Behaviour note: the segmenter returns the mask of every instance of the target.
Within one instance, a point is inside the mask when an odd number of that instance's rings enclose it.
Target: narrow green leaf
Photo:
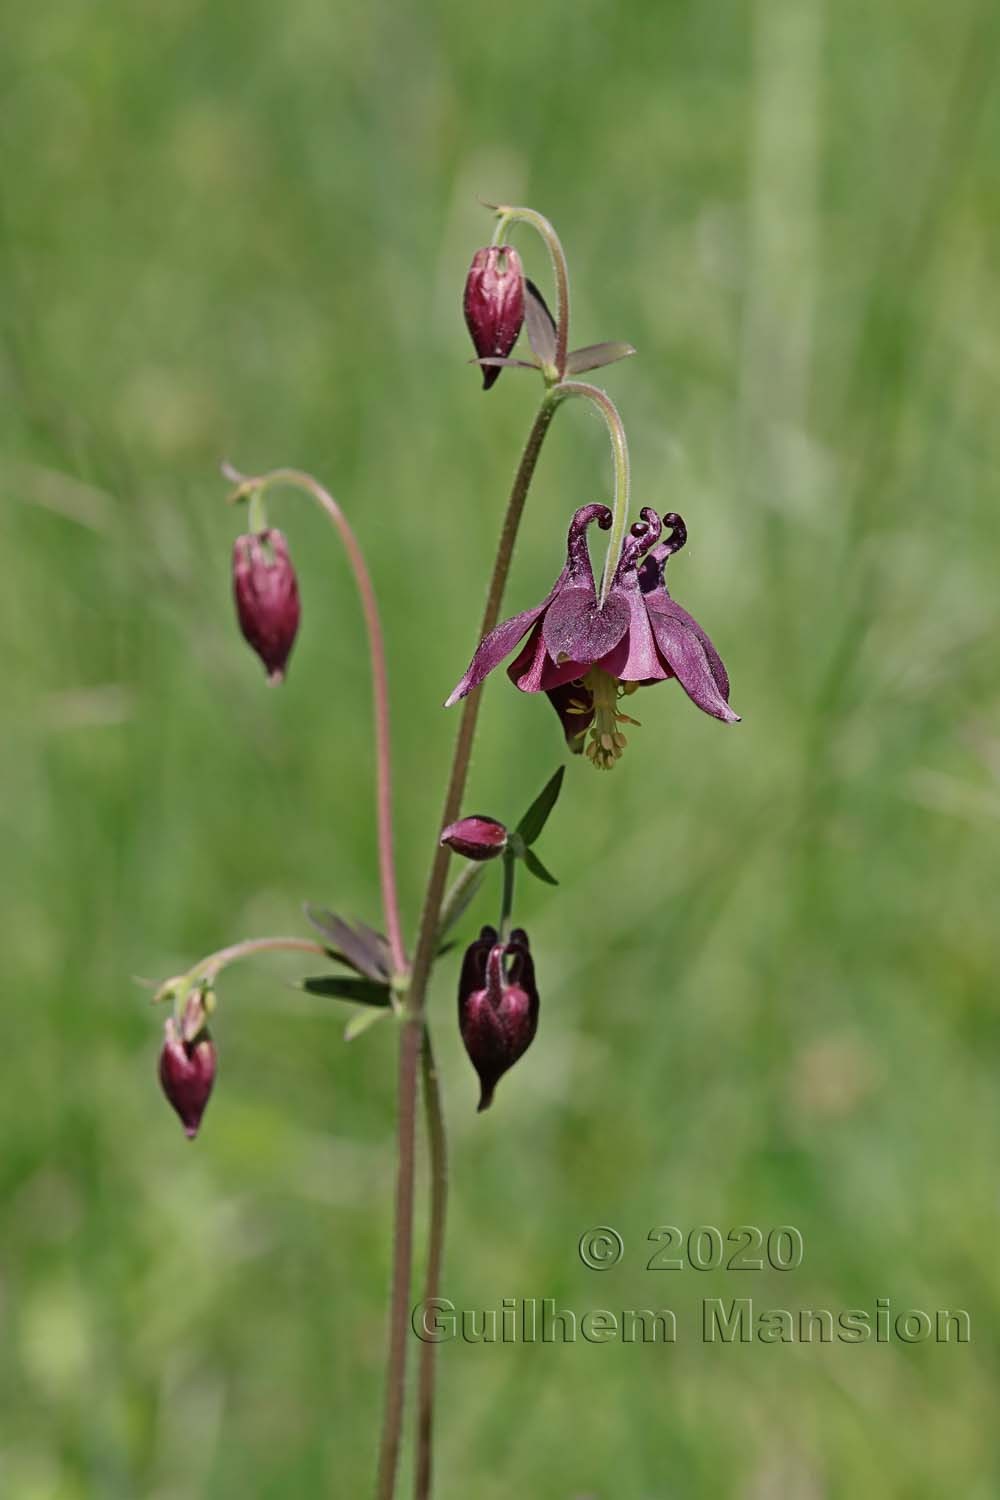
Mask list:
[[[350,1043],[392,1012],[384,1008],[364,1010],[355,1014],[346,1024],[344,1032],[344,1040]]]
[[[390,1006],[390,991],[388,986],[371,980],[338,975],[321,975],[300,980],[300,987],[311,994],[340,999],[371,1006],[386,1007]]]
[[[523,858],[527,870],[538,879],[550,885],[556,886],[560,883],[546,868],[535,854],[532,849],[526,847]]]
[[[567,374],[577,374],[596,369],[636,354],[635,348],[626,342],[613,341],[601,343],[576,349],[567,355]]]
[[[489,870],[489,861],[476,864],[467,861],[466,866],[448,896],[437,936],[440,945],[448,933],[462,917],[478,893]],[[439,947],[439,953],[445,950]]]
[[[551,778],[517,825],[516,831],[528,846],[533,844],[541,833],[559,797],[566,767],[561,766]]]

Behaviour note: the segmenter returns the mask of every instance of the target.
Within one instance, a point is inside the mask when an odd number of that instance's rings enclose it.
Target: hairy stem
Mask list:
[[[406,998],[407,1015],[402,1030],[399,1067],[398,1162],[389,1344],[385,1407],[376,1492],[378,1500],[393,1500],[398,1463],[404,1399],[406,1345],[412,1270],[413,1172],[417,1077],[427,987],[435,955],[450,852],[447,846],[437,845],[431,866]],[[501,531],[481,626],[483,636],[496,625],[522,514],[540,451],[559,402],[547,391],[533,423],[515,475]],[[473,689],[464,701],[439,828],[443,828],[457,819],[466,783],[479,709],[481,688]],[[434,1345],[427,1345],[423,1366],[423,1421],[418,1439],[417,1471],[430,1475],[430,1437],[433,1427],[434,1373]],[[438,1233],[444,1235],[443,1202]],[[443,1171],[444,1134],[441,1130],[441,1162]]]
[[[549,220],[536,211],[528,208],[502,205],[497,208],[498,222],[494,234],[494,244],[504,243],[508,228],[519,222],[526,223],[536,230],[545,243],[551,259],[556,291],[556,347],[555,364],[559,380],[565,375],[568,349],[569,321],[569,283],[568,268],[561,241]]]
[[[620,555],[629,513],[630,483],[629,449],[621,417],[614,403],[604,390],[587,382],[563,381],[552,389],[552,396],[559,399],[581,397],[595,404],[606,422],[612,448],[614,471],[613,517],[602,577],[600,603],[604,602]]]
[[[376,796],[378,853],[384,917],[394,970],[400,975],[405,972],[406,964],[397,890],[392,820],[392,785],[388,685],[383,634],[375,593],[362,550],[341,508],[329,492],[310,474],[291,468],[280,468],[258,477],[243,476],[227,464],[222,472],[238,486],[231,499],[237,501],[262,496],[266,489],[283,484],[303,491],[312,497],[326,513],[341,537],[355,578],[369,641],[373,697],[377,791]]]
[[[294,937],[275,936],[246,940],[223,948],[199,960],[187,974],[169,981],[161,987],[154,999],[166,998],[180,986],[190,987],[201,982],[211,986],[220,972],[231,963],[267,952],[288,951],[327,955],[327,948],[313,940]]]
[[[424,1022],[421,1056],[423,1093],[428,1144],[431,1187],[427,1261],[422,1299],[425,1305],[439,1296],[444,1247],[448,1188],[446,1136],[438,1081],[429,1028]],[[413,1500],[429,1500],[432,1487],[435,1365],[435,1345],[428,1341],[421,1343],[418,1372],[417,1413],[417,1456]]]

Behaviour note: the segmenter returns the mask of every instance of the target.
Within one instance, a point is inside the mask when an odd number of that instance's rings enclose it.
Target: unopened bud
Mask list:
[[[513,931],[507,943],[498,942],[496,929],[484,926],[480,936],[465,952],[459,988],[459,1020],[462,1039],[481,1083],[480,1112],[489,1107],[499,1078],[524,1054],[536,1034],[539,1002],[527,935],[521,928]]]
[[[165,1037],[159,1060],[159,1078],[165,1096],[178,1115],[189,1139],[196,1137],[214,1083],[217,1063],[216,1050],[207,1028],[202,1027],[195,1040],[184,1041],[174,1020],[171,1016],[165,1023]]]
[[[473,815],[455,822],[444,829],[440,838],[440,845],[446,845],[454,852],[470,860],[481,861],[498,857],[506,848],[508,836],[506,827],[500,821],[481,815]]]
[[[297,581],[283,532],[272,528],[260,532],[243,535],[235,540],[233,552],[233,586],[240,628],[245,638],[263,662],[270,681],[279,682],[283,679],[287,662],[295,640],[300,618],[300,608]]]
[[[464,297],[465,320],[478,356],[507,358],[514,347],[524,319],[524,291],[521,261],[516,251],[510,246],[492,246],[476,251],[466,282]],[[489,390],[501,372],[501,366],[483,366],[483,390]]]

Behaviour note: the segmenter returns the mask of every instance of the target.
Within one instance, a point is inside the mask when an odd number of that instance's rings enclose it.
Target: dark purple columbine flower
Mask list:
[[[656,546],[662,527],[656,512],[646,507],[625,540],[615,575],[602,605],[595,588],[585,532],[594,520],[603,530],[611,526],[612,514],[607,505],[593,504],[577,509],[569,528],[567,564],[550,592],[540,604],[500,624],[482,641],[464,677],[446,702],[448,707],[462,698],[503,661],[530,630],[529,637],[507,672],[521,692],[545,692],[558,713],[571,751],[580,754],[589,728],[586,752],[596,767],[610,770],[628,742],[619,727],[622,722],[637,723],[618,710],[618,700],[640,686],[675,677],[693,702],[705,712],[728,723],[740,718],[729,706],[729,681],[721,659],[700,625],[670,597],[664,579],[665,561],[685,544],[687,532],[681,517],[670,512],[663,518],[671,536]]]
[[[507,845],[508,835],[506,827],[499,821],[483,815],[471,815],[450,825],[443,830],[439,841],[441,845],[446,845],[456,853],[470,860],[482,861],[494,858],[502,854]]]
[[[527,935],[522,929],[515,929],[506,943],[499,942],[496,930],[486,925],[464,955],[459,987],[459,1025],[464,1044],[481,1082],[480,1112],[490,1106],[498,1079],[524,1054],[534,1037],[538,1022],[539,1002]]]
[[[217,1063],[216,1049],[207,1029],[204,1025],[193,1039],[187,1041],[171,1016],[165,1023],[165,1037],[159,1060],[159,1078],[164,1094],[178,1115],[189,1139],[195,1138],[214,1083]]]
[[[476,251],[466,282],[463,303],[466,323],[479,358],[496,357],[507,358],[516,342],[524,319],[524,289],[522,267],[519,254],[510,246],[491,246]],[[489,390],[501,373],[501,366],[482,366],[483,390]]]
[[[235,540],[233,552],[233,586],[240,628],[246,640],[262,660],[271,682],[276,683],[283,679],[287,662],[295,640],[300,618],[300,608],[297,581],[283,532],[272,528],[261,532],[242,535]]]

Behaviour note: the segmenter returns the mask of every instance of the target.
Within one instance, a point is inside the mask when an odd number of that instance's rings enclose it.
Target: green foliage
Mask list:
[[[0,1106],[3,1212],[2,1492],[16,1500],[233,1500],[368,1494],[379,1411],[390,1234],[395,1026],[344,1043],[342,1007],[290,987],[302,964],[277,958],[225,972],[219,983],[217,1084],[198,1142],[187,1144],[154,1079],[161,1020],[131,976],[162,979],[227,940],[301,929],[304,896],[379,926],[366,659],[351,580],[321,517],[294,494],[273,501],[301,575],[302,628],[285,686],[269,691],[231,616],[223,456],[249,471],[292,462],[331,485],[369,551],[390,647],[403,901],[412,932],[437,831],[455,715],[438,707],[469,658],[505,494],[541,385],[514,368],[484,397],[461,317],[461,284],[491,225],[476,197],[530,202],[554,219],[571,258],[574,345],[629,339],[640,354],[605,374],[630,430],[636,502],[681,512],[692,536],[670,582],[725,655],[743,724],[724,730],[669,685],[629,702],[641,724],[611,776],[574,759],[545,846],[562,888],[519,881],[517,920],[530,930],[543,1002],[538,1040],[484,1117],[454,1023],[457,957],[442,962],[431,1005],[453,1149],[445,1292],[461,1309],[537,1295],[577,1310],[674,1307],[677,1345],[442,1345],[439,1500],[620,1500],[992,1496],[1000,1487],[994,1418],[1000,1270],[992,1253],[1000,1108],[996,971],[1000,546],[996,223],[1000,141],[996,5],[892,0],[873,8],[793,0],[530,6],[211,3],[8,6],[0,67],[0,473],[3,499],[4,989],[12,1029]],[[749,1295],[765,1306],[968,1308],[971,1345],[705,1346],[693,1332],[701,1297]],[[560,410],[541,462],[506,603],[528,607],[557,575],[571,511],[611,491],[604,427],[577,402]],[[521,807],[563,751],[555,714],[496,675],[487,688],[468,807]],[[647,1271],[649,1230],[666,1225],[797,1225],[806,1257],[792,1272]],[[602,1223],[623,1233],[623,1263],[602,1275],[579,1262],[579,1235]],[[527,272],[551,296],[545,252],[518,231]],[[455,933],[496,917],[484,896]]]

